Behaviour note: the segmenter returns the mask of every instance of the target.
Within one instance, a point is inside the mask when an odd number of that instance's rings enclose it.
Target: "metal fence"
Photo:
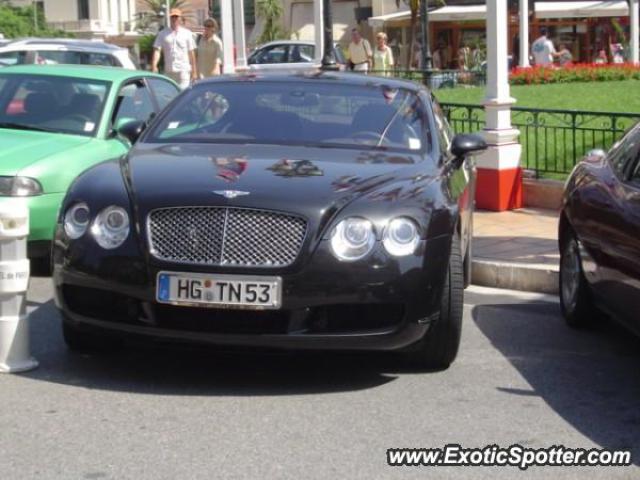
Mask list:
[[[631,114],[611,112],[600,112],[512,107],[512,124],[520,130],[520,142],[523,148],[521,165],[525,168],[535,171],[537,176],[548,174],[564,174],[569,173],[578,160],[588,151],[595,148],[608,149],[620,138],[627,129],[640,120],[640,114]],[[441,105],[455,133],[475,132],[484,129],[485,115],[483,106],[479,105],[452,103],[443,103]]]
[[[416,81],[423,83],[431,89],[447,88],[451,88],[459,86],[482,86],[486,84],[486,74],[484,70],[472,71],[448,70],[416,70],[394,69],[388,72],[378,71],[374,70],[369,73],[373,75],[387,76]]]

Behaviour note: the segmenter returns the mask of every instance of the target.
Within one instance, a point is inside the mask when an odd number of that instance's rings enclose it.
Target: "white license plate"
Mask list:
[[[157,279],[156,298],[158,302],[177,305],[206,306],[221,306],[241,308],[268,309],[279,309],[281,304],[281,285],[282,281],[280,277],[231,275],[166,272],[158,272]]]

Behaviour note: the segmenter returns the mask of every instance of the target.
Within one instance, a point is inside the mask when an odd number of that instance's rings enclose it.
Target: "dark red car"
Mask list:
[[[594,318],[600,311],[604,311],[640,335],[640,123],[613,146],[609,152],[593,151],[574,169],[566,185],[559,227],[559,245],[561,254],[560,271],[560,296],[562,312],[570,326],[581,326]]]

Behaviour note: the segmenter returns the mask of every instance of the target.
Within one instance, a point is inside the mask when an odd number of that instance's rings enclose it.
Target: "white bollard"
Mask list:
[[[0,203],[0,372],[9,373],[26,371],[38,367],[38,362],[30,356],[28,323],[26,312],[26,299],[29,280],[30,266],[27,256],[27,238],[29,230],[29,209],[22,199],[3,199]]]

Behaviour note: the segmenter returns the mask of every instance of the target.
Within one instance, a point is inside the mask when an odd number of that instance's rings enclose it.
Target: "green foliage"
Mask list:
[[[287,38],[287,32],[280,26],[279,21],[283,13],[283,8],[280,0],[258,0],[256,7],[256,12],[257,16],[264,19],[265,21],[264,29],[258,41],[259,43],[263,43],[279,39]]]
[[[166,0],[142,0],[146,11],[139,12],[137,15],[137,30],[143,32],[152,29],[157,30],[163,28],[166,23],[165,14]],[[192,15],[190,8],[190,2],[187,0],[169,0],[169,9],[177,8],[182,11],[183,17],[190,18]]]
[[[17,38],[33,36],[54,37],[67,37],[74,36],[63,31],[51,29],[46,26],[46,21],[42,9],[36,7],[36,21],[34,22],[34,6],[18,7],[10,6],[5,0],[0,3],[0,32],[7,38]]]
[[[138,40],[139,50],[141,55],[151,55],[153,51],[153,44],[156,36],[153,34],[148,34],[143,36]]]

